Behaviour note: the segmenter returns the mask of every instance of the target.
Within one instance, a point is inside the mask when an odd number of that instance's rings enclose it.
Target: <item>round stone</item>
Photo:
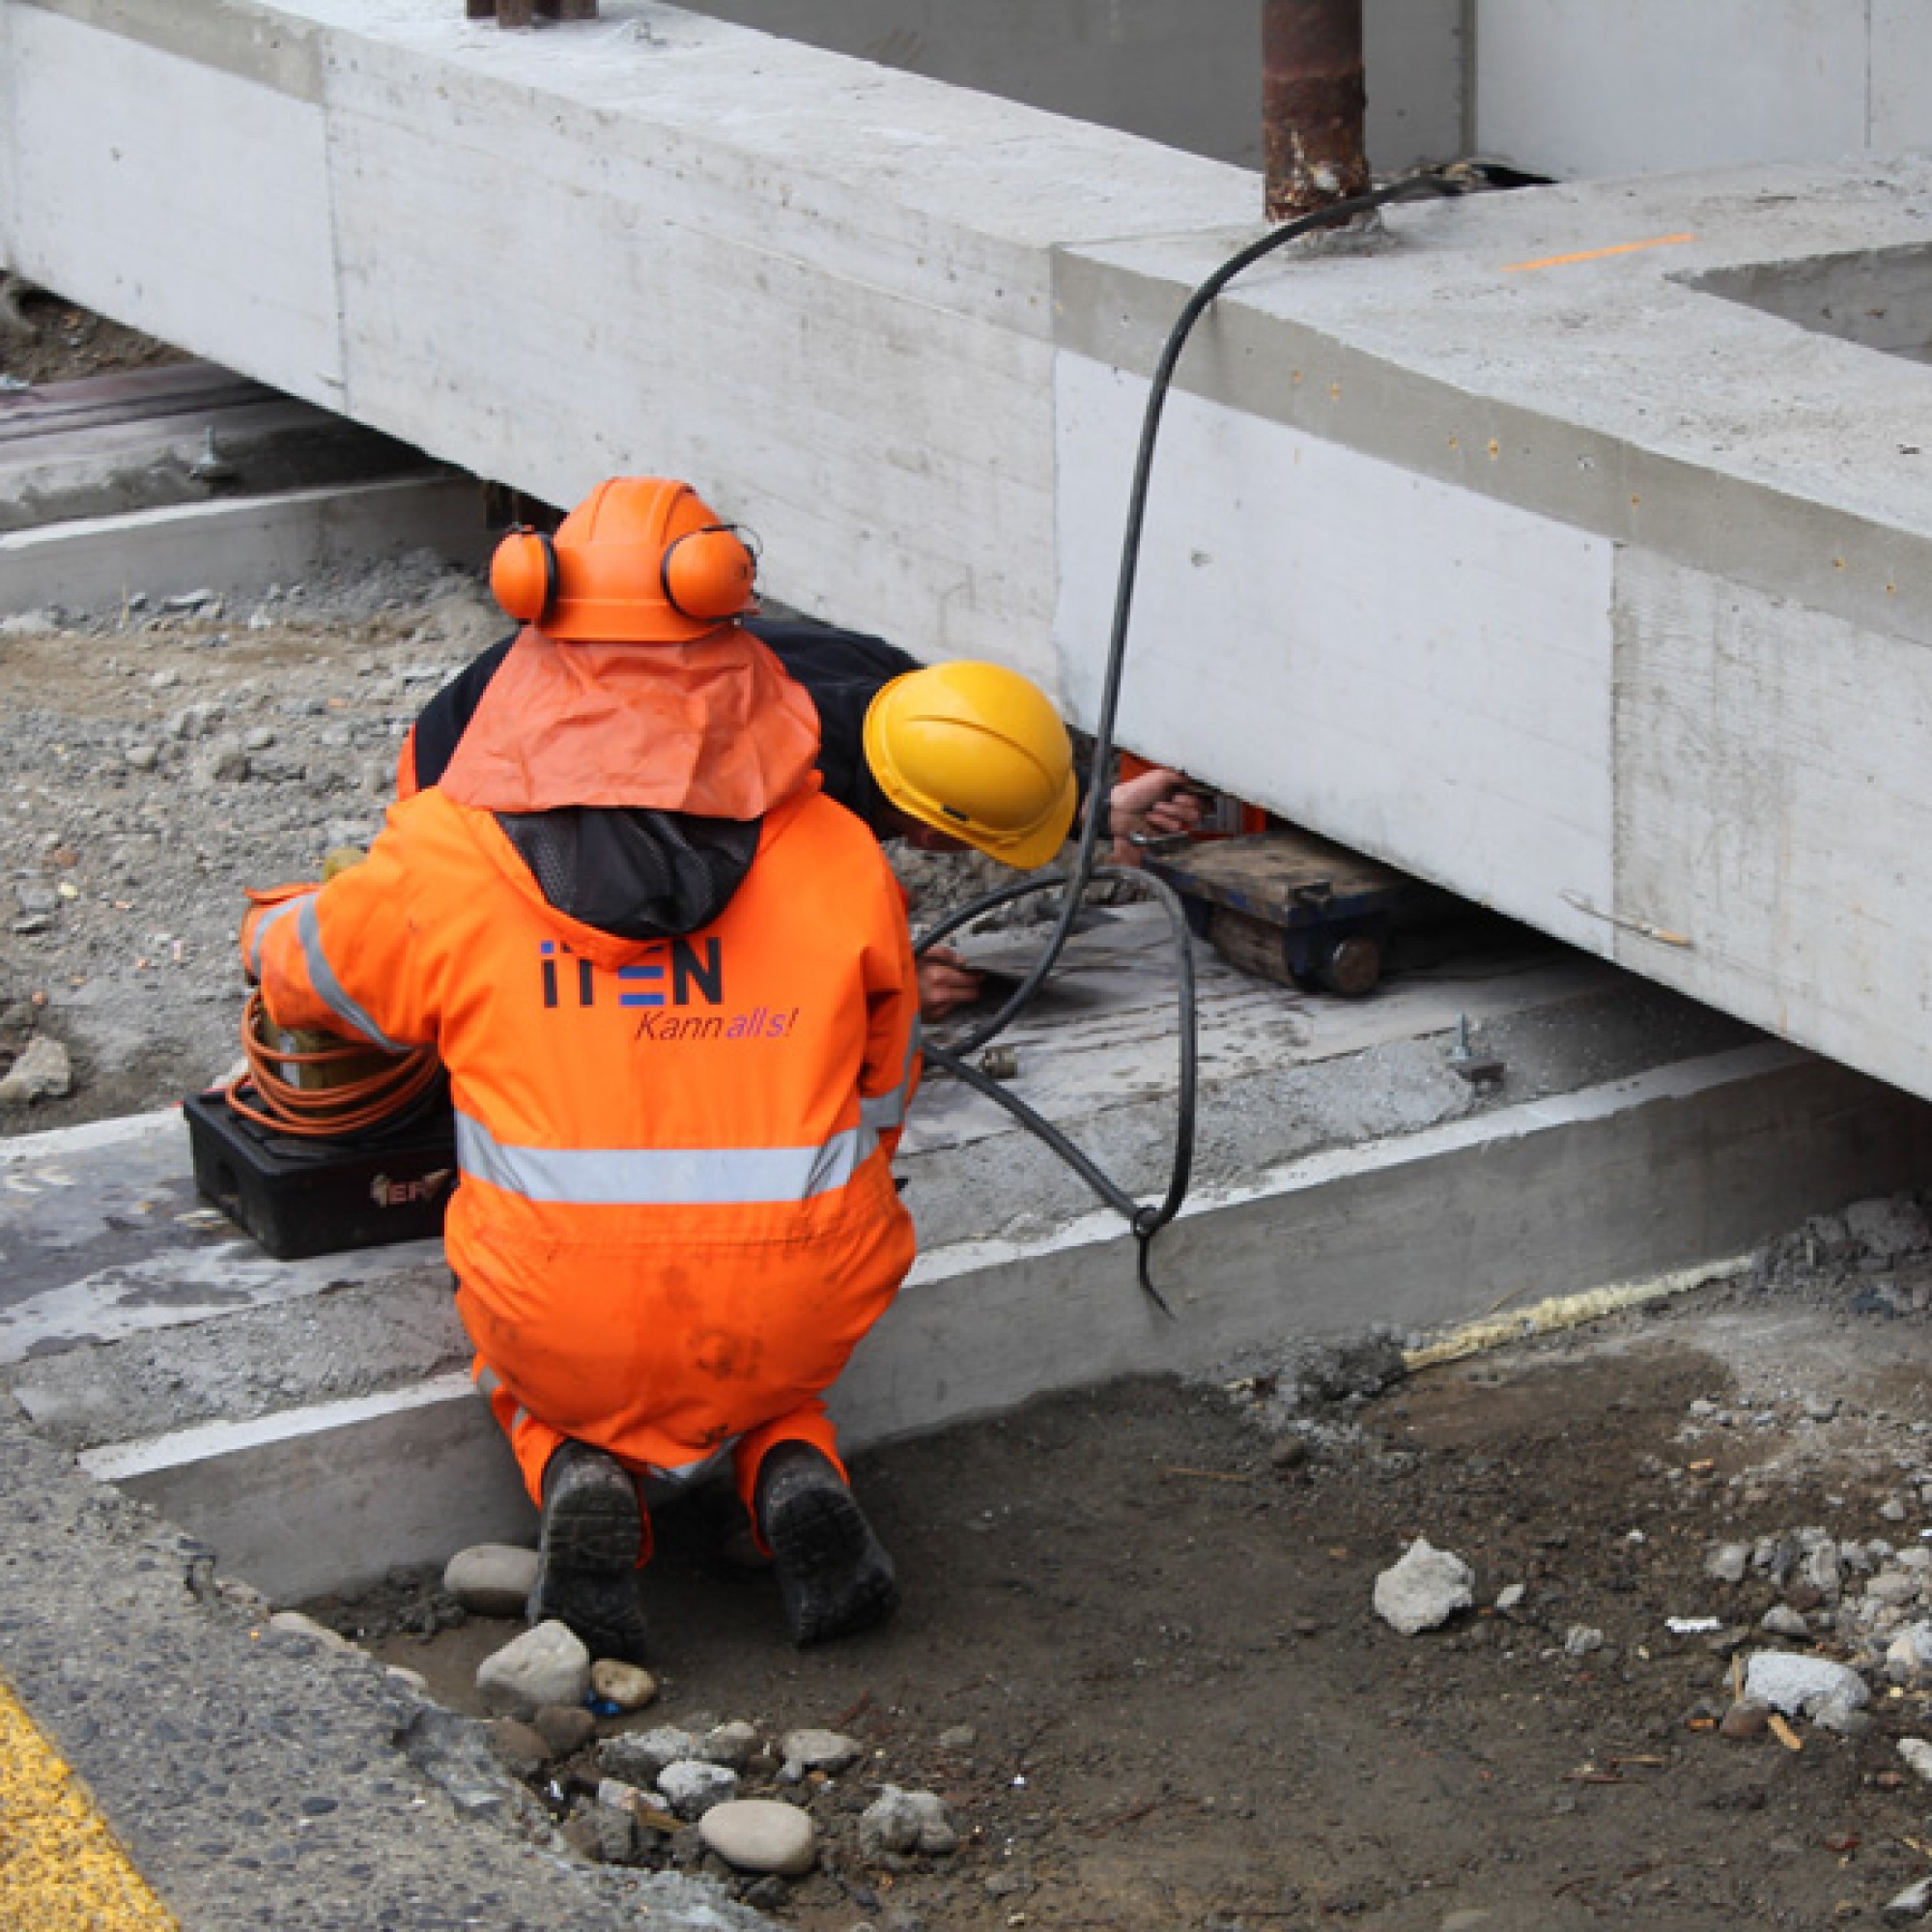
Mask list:
[[[626,1712],[639,1710],[649,1705],[658,1695],[658,1685],[652,1673],[641,1667],[618,1660],[607,1659],[594,1662],[591,1672],[591,1689],[596,1695]]]
[[[812,1869],[817,1858],[816,1832],[811,1818],[801,1808],[776,1800],[751,1799],[723,1802],[704,1812],[697,1825],[701,1839],[714,1853],[739,1870],[797,1877]]]
[[[487,1543],[466,1548],[451,1556],[443,1574],[443,1589],[472,1614],[490,1617],[521,1617],[536,1578],[538,1556],[535,1550]]]

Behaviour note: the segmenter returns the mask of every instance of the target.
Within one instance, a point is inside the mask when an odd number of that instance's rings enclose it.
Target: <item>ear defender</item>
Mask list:
[[[500,541],[492,559],[490,578],[491,590],[505,613],[525,624],[540,625],[551,611],[556,599],[558,573],[556,554],[550,537],[526,526],[518,526]]]
[[[754,599],[755,557],[734,526],[716,524],[676,538],[665,551],[661,574],[663,592],[674,611],[696,620],[720,620],[745,611]]]

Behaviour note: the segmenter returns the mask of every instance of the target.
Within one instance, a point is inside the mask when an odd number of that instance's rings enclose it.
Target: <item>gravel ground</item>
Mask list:
[[[0,1128],[22,1132],[115,1116],[177,1099],[223,1075],[237,1060],[244,983],[236,944],[247,888],[315,877],[328,849],[372,838],[393,789],[395,753],[410,720],[445,676],[505,629],[481,585],[425,554],[331,581],[294,585],[234,610],[213,595],[99,613],[31,611],[0,615],[0,807],[8,821],[6,879],[0,885],[0,1063],[22,1054],[36,1036],[64,1049],[71,1066],[70,1091],[0,1101]]]

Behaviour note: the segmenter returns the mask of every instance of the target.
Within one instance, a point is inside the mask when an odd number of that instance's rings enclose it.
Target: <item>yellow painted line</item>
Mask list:
[[[0,1679],[0,1926],[11,1932],[179,1932],[177,1920],[160,1903],[117,1844],[79,1779],[34,1724],[4,1681]]]
[[[1502,272],[1525,271],[1592,261],[1652,248],[1688,242],[1695,239],[1694,234],[1687,232],[1657,237],[1580,252],[1557,255],[1506,265]]]

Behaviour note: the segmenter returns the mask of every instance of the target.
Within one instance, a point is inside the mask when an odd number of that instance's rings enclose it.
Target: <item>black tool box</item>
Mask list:
[[[337,1140],[280,1135],[234,1111],[220,1087],[185,1100],[196,1189],[274,1257],[285,1260],[438,1236],[457,1176],[454,1118],[444,1081],[402,1118],[379,1131]]]
[[[1206,842],[1177,841],[1148,848],[1142,863],[1181,895],[1193,930],[1238,969],[1302,987],[1359,997],[1374,989],[1382,977],[1395,935],[1445,919],[1457,902],[1433,887],[1298,828],[1281,826],[1261,833]]]

